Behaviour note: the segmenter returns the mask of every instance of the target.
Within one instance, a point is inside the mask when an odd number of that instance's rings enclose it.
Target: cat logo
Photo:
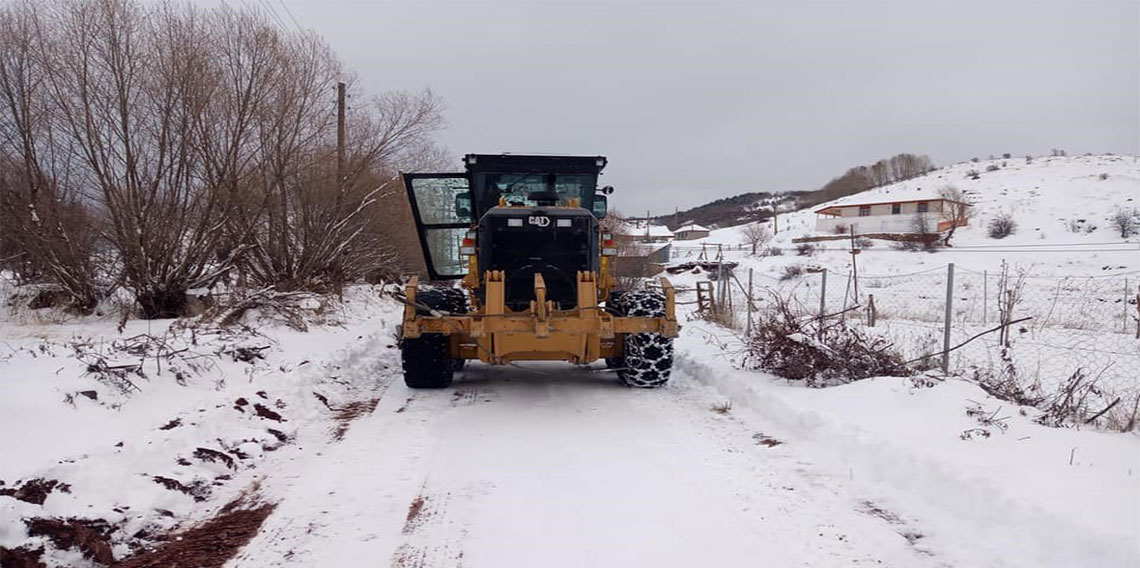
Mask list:
[[[530,216],[528,220],[529,224],[544,228],[550,225],[550,218],[546,216]]]

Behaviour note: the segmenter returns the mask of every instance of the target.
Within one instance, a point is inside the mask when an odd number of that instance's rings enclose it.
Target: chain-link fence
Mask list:
[[[809,272],[780,279],[754,274],[749,288],[749,274],[738,269],[730,286],[717,286],[716,293],[723,295],[728,289],[732,296],[720,300],[732,306],[732,322],[743,331],[749,320],[768,316],[780,297],[801,316],[843,318],[890,340],[908,362],[925,357],[931,366],[952,372],[970,374],[1014,365],[1019,379],[1049,392],[1079,373],[1098,383],[1099,387],[1133,401],[1140,393],[1140,271],[1112,275],[1077,277],[1044,277],[1011,266],[997,271],[978,271],[950,265],[903,275],[839,274],[827,271]]]

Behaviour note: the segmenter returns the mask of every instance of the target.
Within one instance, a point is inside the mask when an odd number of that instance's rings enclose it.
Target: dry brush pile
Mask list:
[[[802,382],[809,387],[825,387],[878,376],[909,376],[911,372],[894,346],[883,338],[866,334],[838,317],[824,318],[799,316],[786,299],[775,295],[773,313],[753,326],[751,335],[747,337],[743,364],[745,368],[767,371],[785,379]]]
[[[128,290],[145,318],[183,315],[189,290],[217,285],[294,290],[338,289],[345,281],[383,277],[403,267],[400,252],[406,241],[410,213],[394,173],[436,166],[444,156],[431,139],[444,124],[441,101],[429,91],[357,98],[347,115],[343,156],[338,153],[336,82],[352,78],[328,45],[313,33],[280,30],[263,12],[224,5],[207,9],[188,3],[145,3],[129,0],[10,0],[0,7],[0,267],[20,282],[52,285],[76,312],[89,312],[114,289]]]

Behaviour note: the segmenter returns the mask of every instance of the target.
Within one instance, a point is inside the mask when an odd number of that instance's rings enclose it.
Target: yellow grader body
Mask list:
[[[624,334],[654,333],[670,339],[677,336],[679,328],[675,315],[675,290],[665,277],[658,280],[665,299],[665,317],[614,316],[599,306],[598,276],[595,272],[577,272],[577,301],[575,309],[557,310],[553,301],[546,300],[546,285],[541,274],[534,274],[534,298],[526,311],[511,311],[505,304],[504,274],[500,271],[486,271],[483,280],[485,301],[468,314],[453,315],[436,312],[426,316],[418,313],[415,300],[419,281],[414,277],[407,283],[402,332],[404,338],[415,339],[426,333],[448,335],[451,358],[463,360],[477,359],[487,364],[504,364],[516,361],[565,361],[578,364],[590,363],[599,359],[618,357],[622,354]]]

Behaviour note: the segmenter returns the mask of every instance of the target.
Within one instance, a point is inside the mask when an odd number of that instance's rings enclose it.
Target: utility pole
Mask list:
[[[344,82],[337,82],[337,180],[338,188],[343,191],[345,176],[345,144],[346,114],[346,86]]]

